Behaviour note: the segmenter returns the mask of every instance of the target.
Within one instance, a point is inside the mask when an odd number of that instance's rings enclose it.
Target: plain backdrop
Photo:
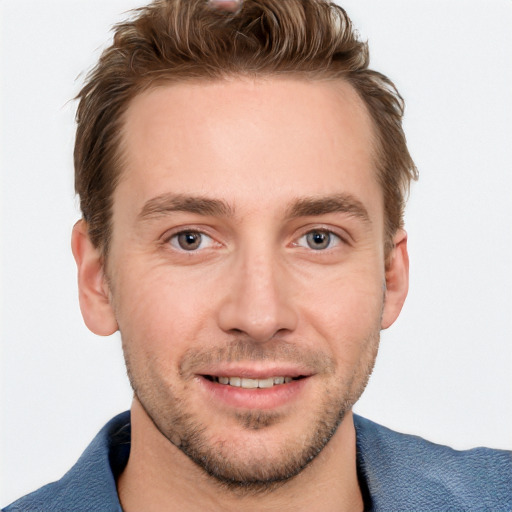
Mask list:
[[[462,449],[479,445],[512,448],[511,338],[512,334],[512,2],[508,0],[349,0],[343,3],[362,35],[369,40],[373,67],[391,76],[407,101],[405,128],[412,153],[421,172],[421,180],[413,186],[406,222],[410,237],[411,283],[409,298],[398,322],[383,335],[380,354],[371,382],[356,411],[390,427]],[[79,214],[73,188],[74,98],[84,78],[78,75],[93,65],[109,38],[109,26],[123,18],[123,12],[140,4],[132,0],[0,0],[1,96],[1,362],[0,501],[2,505],[47,482],[57,479],[71,466],[101,426],[112,416],[130,406],[131,395],[124,368],[118,335],[101,339],[86,331],[78,308],[75,268],[69,247],[70,231]]]

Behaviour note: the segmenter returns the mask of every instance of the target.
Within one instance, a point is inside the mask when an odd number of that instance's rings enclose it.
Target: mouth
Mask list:
[[[306,378],[306,376],[290,377],[292,376],[273,376],[266,378],[251,378],[236,376],[223,376],[203,375],[203,378],[212,382],[227,386],[237,387],[235,388],[254,389],[258,388],[267,389],[292,383],[294,381]]]
[[[205,395],[208,406],[219,404],[240,410],[258,409],[263,410],[271,410],[288,405],[299,398],[311,380],[312,375],[301,373],[295,369],[275,369],[269,372],[262,369],[234,368],[230,370],[225,369],[219,374],[207,372],[197,375],[199,384]]]

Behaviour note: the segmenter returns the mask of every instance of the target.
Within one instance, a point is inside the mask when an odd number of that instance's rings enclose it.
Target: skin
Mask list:
[[[87,226],[81,221],[74,227],[72,247],[79,269],[80,304],[87,326],[101,336],[120,330],[130,378],[135,394],[132,412],[132,447],[128,464],[117,484],[123,510],[363,510],[356,472],[355,434],[351,408],[364,389],[377,352],[380,332],[396,320],[408,291],[408,263],[405,231],[396,232],[392,254],[384,255],[383,197],[375,175],[372,122],[354,90],[348,84],[272,78],[253,80],[235,78],[218,82],[177,84],[152,89],[135,98],[126,113],[122,147],[125,169],[114,195],[112,240],[107,265],[88,239]],[[209,375],[261,378],[285,374],[302,378],[267,390],[243,390],[211,382]]]
[[[237,10],[240,6],[241,2],[241,0],[209,0],[209,3],[211,7],[221,10],[229,11],[233,12]]]

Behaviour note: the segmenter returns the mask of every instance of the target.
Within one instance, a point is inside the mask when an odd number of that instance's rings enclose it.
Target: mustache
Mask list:
[[[300,346],[295,342],[291,342],[280,340],[275,340],[265,343],[255,342],[249,339],[235,339],[222,346],[204,349],[198,348],[191,348],[186,351],[181,359],[179,366],[181,376],[193,375],[206,366],[224,363],[249,362],[261,362],[268,361],[291,364],[306,368],[313,373],[334,373],[336,365],[334,358],[325,353],[306,346]]]

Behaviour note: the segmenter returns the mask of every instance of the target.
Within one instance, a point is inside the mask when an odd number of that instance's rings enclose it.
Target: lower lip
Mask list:
[[[260,388],[248,389],[217,383],[200,376],[199,375],[198,379],[204,391],[209,395],[208,398],[221,402],[231,407],[249,409],[273,409],[290,403],[296,399],[303,389],[310,377],[298,379],[286,384],[279,385],[275,385],[271,388]]]

